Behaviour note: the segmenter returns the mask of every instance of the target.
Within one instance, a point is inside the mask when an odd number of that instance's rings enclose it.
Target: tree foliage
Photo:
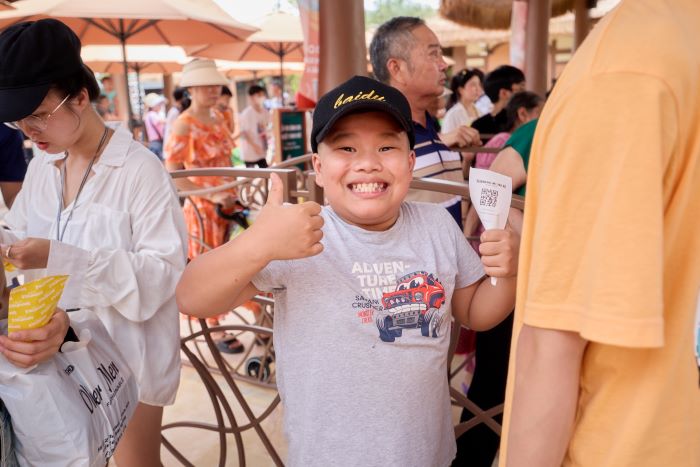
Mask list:
[[[414,0],[375,0],[366,2],[365,20],[367,27],[375,27],[396,16],[414,16],[424,18],[435,15],[437,10],[427,5],[422,4]]]

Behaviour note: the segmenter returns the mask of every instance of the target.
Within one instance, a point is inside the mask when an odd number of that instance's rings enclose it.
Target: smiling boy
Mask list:
[[[487,231],[482,238],[482,260],[468,246],[460,230],[445,209],[431,204],[403,202],[411,181],[415,161],[413,128],[409,103],[398,90],[365,77],[355,77],[323,96],[315,109],[312,134],[313,165],[330,206],[322,207],[313,202],[283,206],[280,180],[274,177],[268,201],[253,226],[235,240],[194,260],[183,275],[177,294],[181,312],[201,317],[226,311],[250,298],[259,291],[275,292],[274,340],[277,362],[277,383],[285,409],[285,426],[289,441],[288,465],[417,466],[448,466],[454,457],[455,445],[446,368],[450,330],[450,311],[457,320],[476,329],[490,329],[513,309],[518,237],[509,230]],[[500,278],[496,287],[483,280],[485,273]]]

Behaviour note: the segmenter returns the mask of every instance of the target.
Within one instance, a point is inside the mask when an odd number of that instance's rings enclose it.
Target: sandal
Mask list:
[[[245,349],[243,344],[234,336],[230,336],[220,340],[216,342],[216,346],[222,353],[233,354],[237,354],[242,353]]]

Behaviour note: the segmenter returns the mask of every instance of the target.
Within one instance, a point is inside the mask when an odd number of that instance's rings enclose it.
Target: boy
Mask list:
[[[202,317],[228,310],[253,296],[258,291],[275,291],[276,306],[274,334],[280,395],[285,405],[285,422],[289,443],[289,465],[448,466],[456,451],[446,369],[451,311],[460,322],[479,330],[495,326],[514,306],[517,237],[509,231],[487,231],[482,238],[483,266],[446,210],[437,205],[403,202],[412,178],[414,134],[409,103],[398,90],[365,77],[355,77],[321,97],[315,110],[311,137],[314,169],[331,206],[322,208],[313,202],[283,206],[280,180],[275,175],[268,200],[253,226],[233,241],[192,261],[182,279],[176,295],[182,312]],[[484,272],[499,278],[496,288],[483,280]]]
[[[270,116],[268,110],[264,108],[263,104],[266,94],[265,88],[258,85],[251,85],[248,90],[248,100],[249,104],[241,113],[239,118],[241,151],[242,157],[246,167],[252,167],[267,168],[267,129],[270,123]]]

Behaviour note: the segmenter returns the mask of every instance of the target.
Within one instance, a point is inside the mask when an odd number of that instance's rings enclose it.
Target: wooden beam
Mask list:
[[[549,24],[551,8],[551,0],[528,0],[526,32],[525,51],[525,71],[527,86],[528,89],[543,96],[547,90],[547,71]]]

